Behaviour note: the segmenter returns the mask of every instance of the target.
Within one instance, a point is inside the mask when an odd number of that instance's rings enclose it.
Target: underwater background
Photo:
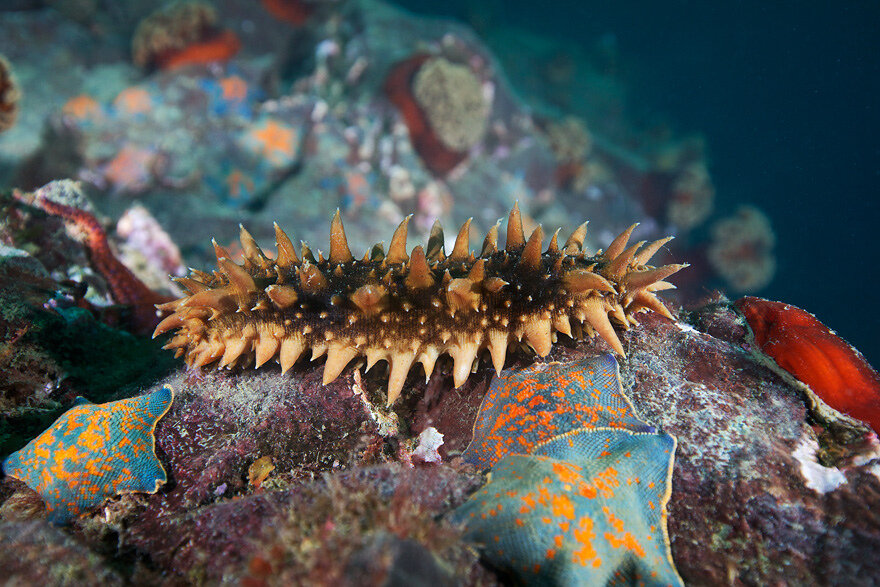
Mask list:
[[[695,3],[347,0],[0,0],[0,579],[16,584],[466,585],[567,584],[759,585],[880,583],[880,383],[875,252],[878,221],[878,3]]]
[[[530,2],[423,2],[403,0],[394,4],[420,15],[447,18],[471,28],[498,61],[499,102],[495,116],[513,112],[505,103],[528,111],[558,158],[555,186],[547,181],[548,166],[512,157],[481,178],[463,165],[443,183],[444,168],[421,178],[402,165],[353,176],[354,163],[304,170],[315,178],[304,182],[285,166],[302,165],[303,148],[255,160],[264,136],[302,141],[309,128],[271,125],[258,113],[316,66],[333,68],[338,44],[318,42],[307,27],[297,30],[315,11],[327,13],[337,2],[299,3],[268,1],[282,17],[268,24],[265,7],[251,12],[232,2],[217,2],[209,30],[230,26],[223,58],[247,85],[241,100],[228,102],[220,79],[197,81],[208,100],[208,120],[194,120],[170,133],[173,119],[204,98],[177,88],[156,88],[166,95],[139,103],[138,76],[167,66],[130,46],[152,3],[134,1],[108,5],[97,0],[68,1],[14,0],[2,6],[9,31],[0,46],[24,82],[18,123],[0,137],[0,183],[28,190],[63,176],[86,181],[112,219],[124,213],[124,202],[170,202],[174,190],[198,193],[189,207],[221,206],[216,215],[232,215],[237,208],[264,210],[257,226],[266,227],[270,212],[299,212],[325,193],[355,219],[362,201],[375,211],[394,186],[434,189],[419,221],[422,231],[437,217],[461,221],[476,210],[474,194],[497,189],[496,200],[510,201],[522,181],[536,222],[559,225],[561,208],[590,215],[601,246],[625,220],[654,221],[642,229],[645,234],[675,233],[674,257],[692,264],[678,298],[686,304],[719,287],[729,295],[754,294],[803,307],[837,331],[876,364],[880,360],[879,317],[862,309],[875,303],[878,278],[869,261],[873,232],[880,219],[877,91],[879,6],[864,1],[844,5],[743,2],[713,6],[692,2],[595,4],[553,1],[537,11]],[[378,98],[379,68],[391,66],[361,55],[367,83],[339,97],[350,104]],[[424,43],[423,33],[387,28],[387,46]],[[228,142],[244,130],[237,121],[250,120],[259,139],[236,137],[233,144],[207,148],[202,138]],[[204,248],[166,228],[192,264]],[[585,132],[577,140],[553,127],[568,117]],[[388,224],[414,206],[385,200]],[[41,64],[21,48],[21,43],[45,44],[46,58]],[[292,37],[282,42],[274,27],[279,19],[293,25]],[[599,189],[615,210],[587,203]],[[89,113],[109,109],[118,115],[96,122]],[[385,105],[373,102],[363,114],[373,118]],[[32,17],[40,9],[49,10],[42,23]],[[317,158],[332,162],[333,150],[321,152]],[[221,229],[210,232],[218,239],[232,236]],[[382,59],[403,58],[391,48]],[[16,19],[30,23],[14,34]],[[182,100],[175,113],[171,105],[176,94]],[[500,170],[515,182],[492,175]]]
[[[398,4],[420,13],[457,18],[487,32],[515,26],[543,37],[577,43],[587,52],[612,51],[629,89],[627,107],[647,125],[669,123],[679,132],[700,134],[705,138],[718,209],[731,211],[744,202],[757,205],[770,217],[776,237],[777,268],[773,280],[757,294],[806,308],[860,350],[873,365],[880,363],[880,316],[863,308],[880,302],[880,271],[871,265],[880,221],[880,105],[880,5],[874,2],[768,2],[750,1],[711,3],[682,0],[666,2],[547,2],[537,9],[534,3],[523,0],[477,2],[400,0]],[[488,33],[486,42],[503,58],[516,59],[516,46]]]

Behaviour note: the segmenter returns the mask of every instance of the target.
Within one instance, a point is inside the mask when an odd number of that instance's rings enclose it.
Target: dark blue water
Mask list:
[[[630,94],[629,110],[636,115],[665,115],[679,135],[698,131],[707,138],[711,174],[717,191],[716,209],[727,214],[743,203],[756,204],[771,217],[777,236],[778,270],[774,281],[759,294],[808,309],[862,351],[874,366],[880,365],[880,318],[875,307],[880,301],[880,272],[877,267],[880,216],[880,2],[616,2],[588,3],[574,1],[541,3],[507,0],[485,3],[480,11],[485,27],[515,25],[543,35],[568,37],[591,49],[602,38],[615,38]],[[397,3],[417,12],[468,19],[477,4],[463,0],[440,3],[411,0],[401,0]]]

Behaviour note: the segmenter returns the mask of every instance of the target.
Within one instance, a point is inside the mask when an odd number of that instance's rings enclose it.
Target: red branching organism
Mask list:
[[[59,217],[72,224],[85,235],[84,243],[88,251],[92,267],[106,280],[112,297],[115,303],[132,307],[132,324],[136,333],[142,334],[150,331],[158,322],[154,304],[167,302],[171,299],[153,291],[142,282],[131,270],[118,260],[110,248],[106,232],[95,217],[86,211],[38,196],[34,201],[35,205],[49,214]]]

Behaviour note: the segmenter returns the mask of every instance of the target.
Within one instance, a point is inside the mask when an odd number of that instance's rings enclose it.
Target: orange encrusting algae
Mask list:
[[[249,129],[245,135],[244,141],[249,150],[274,166],[284,166],[291,165],[296,159],[299,141],[297,131],[294,127],[273,119],[267,118]]]
[[[557,332],[576,337],[600,335],[620,356],[625,352],[611,322],[626,330],[635,323],[635,313],[651,310],[672,317],[655,292],[674,287],[664,280],[685,265],[648,266],[649,259],[668,239],[626,246],[635,224],[615,239],[606,250],[589,257],[582,249],[587,225],[581,225],[561,247],[555,233],[543,253],[543,229],[539,226],[526,240],[519,210],[515,205],[509,216],[505,249],[498,249],[498,224],[489,231],[479,257],[468,249],[469,220],[460,230],[451,253],[445,253],[442,227],[436,222],[425,247],[418,246],[407,254],[407,217],[394,232],[387,254],[378,244],[357,261],[350,252],[338,210],[332,221],[329,258],[316,258],[305,244],[298,256],[288,235],[276,226],[277,256],[271,261],[245,229],[240,232],[245,264],[232,263],[226,250],[215,244],[218,270],[211,273],[197,271],[178,281],[190,294],[178,300],[157,307],[168,314],[153,335],[177,331],[164,348],[174,349],[192,366],[262,365],[275,357],[285,372],[309,349],[313,359],[327,354],[323,382],[330,383],[356,356],[366,356],[368,369],[381,359],[389,362],[388,405],[399,397],[410,369],[419,362],[429,378],[440,355],[452,356],[454,385],[461,387],[481,353],[487,350],[498,373],[502,370],[508,347],[530,346],[540,356],[548,355]]]
[[[240,103],[247,99],[248,91],[248,83],[238,75],[233,75],[222,78],[219,83],[222,91],[222,98],[227,101]]]
[[[816,395],[831,407],[868,423],[875,431],[880,432],[880,376],[858,351],[808,312],[794,306],[755,297],[742,297],[735,305],[744,315],[754,335],[756,344],[782,368],[809,387]]]
[[[113,106],[121,113],[132,115],[145,114],[150,112],[154,106],[153,102],[153,98],[148,90],[141,86],[132,86],[126,88],[119,92],[113,102]]]

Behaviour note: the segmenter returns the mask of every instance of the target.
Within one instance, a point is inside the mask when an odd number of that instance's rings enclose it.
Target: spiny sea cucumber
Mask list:
[[[542,254],[543,229],[539,226],[526,242],[518,206],[509,215],[505,249],[498,250],[498,223],[487,234],[479,257],[468,250],[469,220],[462,226],[450,255],[445,253],[442,227],[436,222],[425,247],[417,246],[408,256],[406,246],[408,218],[395,230],[387,253],[377,244],[358,261],[351,255],[339,213],[332,218],[329,258],[315,257],[305,243],[298,257],[289,237],[276,224],[277,258],[269,259],[243,227],[240,232],[245,264],[231,262],[229,253],[214,242],[219,270],[209,273],[194,270],[189,277],[177,279],[190,295],[156,307],[170,313],[157,327],[153,336],[178,329],[166,346],[193,366],[261,365],[276,357],[285,373],[308,348],[313,359],[327,353],[323,383],[332,382],[355,356],[366,356],[368,370],[380,359],[390,364],[387,400],[389,406],[399,397],[411,366],[420,361],[428,378],[441,354],[452,356],[455,387],[463,385],[481,351],[487,348],[497,372],[501,372],[509,346],[529,345],[541,357],[548,355],[557,332],[576,338],[598,334],[620,355],[625,354],[611,321],[625,329],[635,323],[635,313],[651,310],[672,318],[654,292],[675,287],[664,280],[687,265],[648,266],[648,261],[670,238],[627,246],[634,224],[621,234],[604,250],[590,257],[582,249],[587,223],[578,227],[561,248],[558,244],[558,229]]]

